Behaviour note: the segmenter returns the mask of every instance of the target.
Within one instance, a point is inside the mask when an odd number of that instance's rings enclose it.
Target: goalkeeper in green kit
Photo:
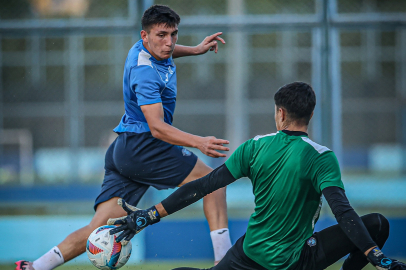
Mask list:
[[[386,257],[381,250],[389,235],[389,224],[386,218],[380,214],[371,214],[359,217],[350,205],[345,193],[338,162],[333,152],[329,149],[314,142],[308,137],[307,130],[316,102],[315,94],[310,85],[302,82],[294,82],[280,88],[275,95],[275,121],[278,132],[253,138],[240,145],[227,161],[208,175],[184,185],[160,203],[146,210],[137,209],[120,199],[119,202],[127,212],[129,216],[109,220],[109,224],[122,225],[110,231],[113,233],[122,232],[117,241],[129,241],[134,235],[147,226],[159,222],[161,218],[173,213],[197,201],[206,195],[243,177],[247,177],[251,180],[255,197],[255,212],[251,215],[246,233],[231,248],[220,262],[211,269],[216,270],[230,269],[237,270],[261,269],[290,270],[318,270],[326,268],[344,256],[349,254],[342,267],[343,270],[361,269],[369,263],[379,269],[406,270],[404,263]],[[323,194],[337,220],[338,224],[315,233],[314,228],[320,212]],[[177,270],[192,269],[184,267]]]

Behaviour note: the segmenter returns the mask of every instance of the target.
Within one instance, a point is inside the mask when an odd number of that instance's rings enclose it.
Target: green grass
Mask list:
[[[211,266],[211,262],[205,261],[201,262],[195,261],[182,261],[166,262],[168,261],[163,262],[157,261],[158,262],[153,262],[137,265],[126,265],[120,269],[127,270],[133,269],[136,270],[166,270],[184,266],[199,268],[208,268]],[[58,270],[97,270],[94,266],[89,263],[84,265],[79,265],[70,264],[59,267]],[[14,269],[15,265],[10,264],[8,265],[0,265],[0,269],[3,270]],[[340,263],[328,267],[327,270],[339,270],[342,264]],[[368,266],[363,269],[368,270],[375,270],[375,268],[370,265],[366,265]]]

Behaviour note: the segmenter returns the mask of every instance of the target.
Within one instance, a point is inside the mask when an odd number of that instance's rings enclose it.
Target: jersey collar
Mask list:
[[[304,132],[300,131],[293,131],[287,130],[283,130],[281,131],[288,135],[293,136],[308,136],[308,134]]]
[[[148,50],[143,44],[142,38],[140,41],[141,43],[142,50],[146,51],[151,57],[150,58],[155,62],[161,64],[172,65],[172,55],[170,58],[162,60],[157,60]]]

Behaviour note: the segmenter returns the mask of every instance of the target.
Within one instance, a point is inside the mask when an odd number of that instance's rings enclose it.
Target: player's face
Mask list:
[[[162,60],[167,59],[171,57],[175,47],[178,37],[178,27],[168,27],[163,24],[158,24],[160,25],[155,25],[151,28],[149,32],[142,30],[141,32],[141,36],[143,40],[144,45],[152,55],[152,56],[158,60]]]

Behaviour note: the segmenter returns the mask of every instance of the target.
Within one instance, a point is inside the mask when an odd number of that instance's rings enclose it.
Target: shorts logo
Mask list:
[[[182,152],[183,156],[190,156],[192,154],[188,149],[184,148],[183,147]]]
[[[315,238],[313,237],[309,238],[307,241],[307,245],[311,247],[316,245],[317,243]]]

